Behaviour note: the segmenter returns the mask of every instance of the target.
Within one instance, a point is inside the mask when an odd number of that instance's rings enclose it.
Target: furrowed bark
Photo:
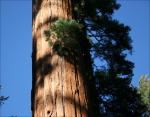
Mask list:
[[[94,111],[91,108],[89,104],[91,104],[90,99],[90,94],[87,87],[88,83],[88,79],[85,72],[90,69],[86,68],[86,63],[83,56],[79,54],[74,54],[67,57],[60,56],[60,55],[53,51],[52,47],[50,47],[45,39],[44,30],[47,30],[51,25],[54,22],[58,19],[73,19],[72,9],[73,11],[73,4],[72,0],[33,0],[33,4],[32,6],[33,10],[32,23],[32,33],[33,43],[32,66],[33,75],[32,88],[32,116],[35,117],[90,117]]]

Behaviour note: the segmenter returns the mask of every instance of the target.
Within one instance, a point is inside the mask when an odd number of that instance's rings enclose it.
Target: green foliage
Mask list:
[[[82,31],[83,25],[82,25],[76,21],[74,20],[64,20],[60,19],[56,21],[49,29],[44,32],[46,37],[46,41],[48,41],[49,45],[55,47],[55,50],[57,50],[57,52],[63,52],[64,48],[68,48],[68,50],[74,49],[75,50],[79,49],[80,48],[79,45],[79,41],[78,43],[79,36],[83,35],[82,34]]]
[[[150,115],[150,77],[145,75],[143,75],[143,77],[142,75],[140,79],[138,91],[141,95],[142,100],[147,107],[147,112],[145,113],[147,116]]]

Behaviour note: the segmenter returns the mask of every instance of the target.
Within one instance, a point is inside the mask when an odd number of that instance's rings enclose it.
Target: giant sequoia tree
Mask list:
[[[96,116],[97,112],[94,112],[94,109],[98,109],[96,106],[95,98],[94,87],[93,83],[89,82],[92,77],[91,66],[89,62],[90,58],[88,45],[86,45],[87,41],[86,36],[81,36],[85,33],[82,30],[79,35],[77,29],[81,26],[78,26],[78,22],[73,21],[74,17],[74,8],[75,3],[71,0],[33,0],[33,22],[32,26],[33,44],[33,78],[32,101],[32,111],[34,117],[50,117],[50,116],[54,117],[67,116],[65,117],[74,116],[80,116],[84,117],[91,116]],[[65,28],[65,26],[69,26],[66,30],[73,30],[71,33],[74,31],[74,38],[69,40],[72,42],[63,44],[64,37],[58,37],[63,30],[57,31],[57,29]],[[53,29],[53,33],[48,35],[50,35],[49,39],[54,39],[54,43],[52,45],[49,43],[53,41],[47,41],[47,32],[48,28]],[[62,54],[64,50],[68,54],[66,55]],[[63,19],[60,21],[58,21],[58,26],[56,20]],[[68,34],[62,34],[65,36],[69,35],[69,31]],[[73,46],[73,42],[77,44]],[[61,41],[56,41],[60,39]]]
[[[130,83],[133,72],[132,74],[133,63],[126,59],[128,52],[132,52],[131,40],[128,33],[129,33],[130,29],[129,27],[112,18],[112,15],[119,7],[115,0],[33,0],[32,11],[33,14],[32,21],[33,55],[32,56],[33,69],[32,100],[32,113],[33,117],[85,117],[112,116],[117,117],[123,116],[123,111],[125,108],[128,112],[128,107],[134,108],[129,114],[133,115],[138,103],[134,103],[133,107],[126,103],[132,103],[134,96],[129,96],[130,102],[127,102],[126,98],[120,98],[121,94],[121,87],[125,92],[128,88],[132,93],[137,93],[130,88]],[[105,70],[101,69],[93,63],[94,58],[99,58],[100,61],[105,61],[106,63]],[[121,106],[123,99],[127,106]],[[106,99],[110,99],[112,103],[107,103]],[[103,86],[105,82],[107,87]],[[119,111],[121,113],[114,114]],[[114,107],[116,103],[118,106]],[[120,85],[117,87],[114,85]]]

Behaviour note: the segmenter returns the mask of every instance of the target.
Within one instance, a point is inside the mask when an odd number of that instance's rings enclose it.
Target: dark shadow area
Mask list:
[[[52,67],[51,63],[50,65],[51,54],[50,53],[43,56],[43,57],[38,60],[37,61],[35,64],[36,73],[38,76],[39,78],[40,76],[40,79],[36,85],[42,87],[43,87],[44,83],[43,85],[44,78],[46,75],[51,73],[53,68],[54,68],[54,66]]]
[[[34,20],[36,17],[38,12],[39,12],[42,2],[42,0],[32,0],[32,19]]]
[[[31,96],[31,110],[33,110],[33,105],[35,104],[33,104],[35,97],[34,99],[35,95],[35,76],[36,72],[35,67],[36,58],[37,50],[37,44],[36,46],[37,43],[35,37],[32,37],[32,83]]]

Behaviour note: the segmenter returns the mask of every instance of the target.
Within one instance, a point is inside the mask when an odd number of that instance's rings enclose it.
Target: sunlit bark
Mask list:
[[[73,4],[71,0],[33,0],[33,6],[32,4],[33,12],[32,10],[33,15],[32,20],[32,28],[33,48],[32,63],[33,73],[32,96],[32,116],[35,117],[88,117],[89,113],[92,113],[89,106],[90,102],[88,96],[87,80],[85,73],[87,69],[85,67],[85,63],[82,55],[65,57],[59,55],[52,50],[52,47],[49,46],[47,41],[45,41],[45,37],[43,32],[55,21],[60,18],[65,19],[70,19],[73,17],[72,12],[72,4]]]

